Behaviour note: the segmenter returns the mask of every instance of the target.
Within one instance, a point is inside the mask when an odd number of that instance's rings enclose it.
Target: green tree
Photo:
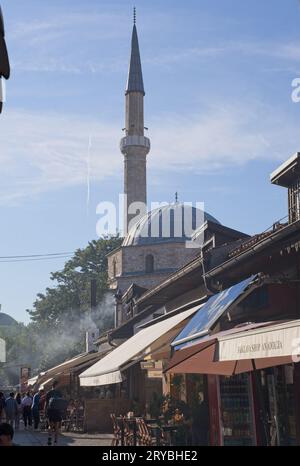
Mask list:
[[[0,338],[4,339],[6,343],[6,363],[1,366],[0,374],[1,385],[14,385],[19,382],[20,366],[29,367],[36,367],[38,363],[38,356],[35,336],[30,327],[19,322],[8,327],[0,327]]]
[[[78,249],[75,253],[73,258],[67,261],[62,271],[53,272],[50,277],[57,285],[52,288],[47,288],[45,294],[39,293],[33,306],[34,310],[27,310],[31,318],[32,322],[42,326],[46,325],[46,329],[57,328],[67,321],[69,323],[74,321],[90,308],[90,284],[92,279],[95,279],[97,284],[97,300],[100,304],[108,290],[107,281],[107,260],[106,255],[114,249],[119,246],[121,241],[119,237],[112,237],[91,241],[85,249]]]
[[[31,318],[31,322],[28,326],[40,356],[38,366],[40,370],[44,370],[67,359],[84,350],[84,337],[86,328],[94,324],[103,332],[113,326],[113,304],[112,299],[107,303],[108,282],[107,269],[107,254],[121,245],[120,237],[110,237],[91,241],[86,248],[77,250],[72,258],[66,262],[63,269],[52,273],[51,278],[55,286],[46,289],[45,293],[38,294],[32,310],[27,311]],[[97,290],[97,307],[90,315],[91,289],[91,280],[96,280]]]

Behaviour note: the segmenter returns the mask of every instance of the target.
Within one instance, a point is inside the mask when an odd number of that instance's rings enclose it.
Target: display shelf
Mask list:
[[[246,374],[242,374],[229,378],[220,377],[221,416],[223,427],[223,441],[224,445],[250,445],[254,444],[253,437],[253,420],[249,386],[249,376]]]

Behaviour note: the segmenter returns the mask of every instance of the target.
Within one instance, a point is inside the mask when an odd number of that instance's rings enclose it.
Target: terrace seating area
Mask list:
[[[146,419],[142,417],[127,416],[118,416],[114,413],[111,413],[110,416],[112,424],[113,433],[112,446],[168,446],[173,445],[173,435],[177,430],[177,426],[162,425],[158,419]]]

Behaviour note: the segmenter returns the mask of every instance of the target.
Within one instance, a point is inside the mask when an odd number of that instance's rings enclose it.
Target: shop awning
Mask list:
[[[47,388],[52,384],[54,380],[53,378],[50,378],[46,380],[42,383],[38,385],[40,386],[38,388],[41,390],[43,390]]]
[[[34,377],[33,377],[28,380],[28,386],[34,386],[37,381],[39,376],[38,375]]]
[[[295,320],[286,322],[271,322],[252,324],[215,334],[209,337],[205,337],[198,343],[180,350],[175,353],[168,366],[167,372],[176,373],[195,373],[225,375],[232,375],[259,369],[297,362],[300,360],[300,320]]]
[[[80,375],[80,386],[94,386],[107,385],[121,382],[123,379],[122,371],[139,360],[141,360],[151,352],[151,346],[155,345],[156,350],[158,343],[164,346],[168,337],[168,332],[172,332],[176,330],[179,332],[184,324],[186,319],[199,310],[199,305],[159,322],[141,330],[106,356]]]
[[[243,281],[211,297],[207,301],[189,322],[173,342],[172,345],[177,350],[194,343],[199,339],[208,334],[213,325],[232,305],[236,304],[239,299],[244,298],[246,294],[252,290],[251,286],[257,276],[251,276]]]
[[[77,367],[81,367],[83,365],[91,365],[95,362],[102,358],[105,355],[102,353],[94,352],[92,353],[83,353],[54,367],[40,374],[34,384],[40,388],[47,383],[49,385],[49,380],[53,380],[62,374],[64,374],[75,371]]]

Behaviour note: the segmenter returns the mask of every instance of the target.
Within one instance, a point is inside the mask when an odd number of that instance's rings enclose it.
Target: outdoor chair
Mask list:
[[[83,432],[84,430],[84,421],[85,417],[84,413],[84,409],[80,408],[77,408],[72,416],[71,429],[72,431],[76,431]]]
[[[48,429],[48,423],[46,415],[45,410],[40,410],[40,430],[43,431],[47,431]]]
[[[127,446],[133,446],[134,442],[134,436],[133,432],[128,423],[125,416],[121,419],[123,420],[124,436],[124,445]]]
[[[116,415],[113,413],[111,413],[110,416],[112,422],[113,430],[113,434],[114,436],[112,440],[111,446],[119,446],[121,443],[121,429],[118,424],[116,419]]]
[[[63,419],[61,425],[61,429],[67,432],[70,431],[71,421],[70,422],[70,417],[67,415],[65,419]]]
[[[136,419],[138,430],[138,435],[139,445],[144,446],[154,446],[157,444],[157,440],[155,436],[152,436],[151,431],[148,427],[143,418],[138,418]]]

